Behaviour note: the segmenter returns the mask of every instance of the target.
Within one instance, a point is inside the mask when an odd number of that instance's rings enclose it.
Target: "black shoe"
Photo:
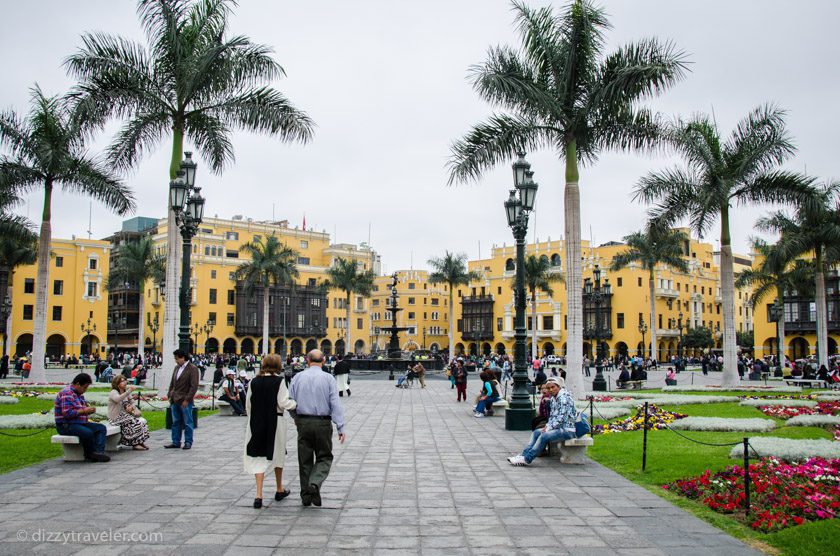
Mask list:
[[[311,506],[312,502],[312,498],[309,487],[305,491],[301,492],[301,495],[302,505],[306,507]]]
[[[282,492],[276,492],[274,497],[275,501],[280,501],[285,498],[289,496],[291,492],[291,491],[287,489]]]
[[[181,447],[180,444],[171,443],[166,445],[165,444],[164,448],[169,449],[178,449]]]
[[[93,462],[109,462],[111,458],[107,455],[103,453],[92,453],[86,458]]]
[[[191,443],[185,443],[182,449],[185,450],[190,450],[191,448]]]
[[[351,392],[349,388],[348,387],[347,392],[348,398],[351,394]]]
[[[339,397],[343,397],[343,391],[339,391]]]
[[[253,507],[256,509],[258,509],[262,508],[262,499],[260,498],[255,498],[253,503]]]
[[[318,485],[312,483],[309,488],[312,504],[319,507],[323,504],[322,503]]]

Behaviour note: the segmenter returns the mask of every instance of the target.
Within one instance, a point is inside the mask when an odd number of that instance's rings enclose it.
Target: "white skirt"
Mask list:
[[[339,392],[343,392],[349,389],[349,374],[340,374],[336,375],[337,387]]]
[[[247,455],[247,445],[251,437],[250,426],[250,417],[247,417],[248,421],[243,459],[244,473],[249,474],[268,473],[277,468],[283,468],[285,464],[286,450],[286,421],[283,416],[277,416],[277,425],[274,440],[274,445],[273,458],[270,460],[264,457],[252,457]]]

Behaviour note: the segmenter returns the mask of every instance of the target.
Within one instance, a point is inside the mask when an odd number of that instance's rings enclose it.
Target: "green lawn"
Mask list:
[[[44,460],[61,456],[62,452],[60,445],[52,445],[49,438],[55,433],[55,429],[51,428],[40,432],[36,429],[27,430],[17,429],[0,429],[0,474],[24,467]],[[19,404],[10,405],[0,405],[0,415],[19,415],[51,410],[54,402],[32,398],[20,398]],[[157,430],[165,427],[165,412],[144,410],[143,415],[147,420],[150,430]],[[199,414],[199,419],[216,413],[216,411],[202,410]]]
[[[647,460],[646,471],[641,471],[643,435],[641,431],[598,435],[588,453],[595,460],[674,503],[733,535],[767,550],[767,546],[777,548],[784,554],[809,556],[837,553],[837,532],[840,522],[833,520],[796,527],[772,534],[757,533],[729,516],[715,512],[696,502],[665,491],[661,486],[676,479],[699,475],[708,469],[716,472],[741,461],[728,458],[730,447],[708,446],[689,441],[668,430],[657,430],[648,432]],[[825,429],[810,427],[784,427],[782,420],[776,420],[778,429],[766,434],[680,431],[684,435],[696,440],[712,444],[736,443],[742,440],[744,436],[774,436],[792,438],[832,438],[832,434]],[[668,410],[695,416],[714,416],[730,418],[752,418],[765,416],[757,408],[740,406],[736,403],[700,404],[662,407]]]

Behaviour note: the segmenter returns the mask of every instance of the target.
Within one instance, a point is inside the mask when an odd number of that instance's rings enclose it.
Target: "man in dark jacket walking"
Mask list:
[[[349,387],[349,376],[351,368],[349,360],[349,356],[344,356],[338,355],[338,363],[335,364],[333,371],[336,379],[339,397],[343,397],[344,391],[346,391],[349,397],[351,394]]]

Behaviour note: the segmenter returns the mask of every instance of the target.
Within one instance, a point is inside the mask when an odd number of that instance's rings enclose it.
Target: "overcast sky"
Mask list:
[[[288,77],[274,84],[318,123],[312,144],[290,146],[260,135],[235,134],[236,163],[221,176],[211,174],[199,158],[199,182],[207,199],[206,214],[227,218],[239,213],[256,219],[288,219],[292,226],[303,223],[336,235],[333,241],[352,243],[367,241],[382,255],[385,270],[426,267],[426,260],[448,249],[486,258],[492,245],[513,242],[501,207],[511,183],[509,164],[487,173],[478,184],[448,188],[445,167],[451,143],[493,110],[478,98],[466,80],[468,66],[484,61],[487,48],[498,44],[518,45],[507,0],[356,0],[259,1],[241,0],[230,29],[273,48]],[[840,3],[833,0],[799,2],[760,0],[675,2],[671,0],[604,0],[615,29],[608,36],[609,49],[647,35],[672,40],[690,56],[691,72],[684,81],[651,104],[668,115],[714,111],[719,127],[727,133],[750,109],[767,100],[789,110],[788,125],[800,151],[788,166],[824,179],[835,176],[840,122],[837,106],[838,88],[836,24],[840,19]],[[30,87],[36,82],[49,94],[65,93],[72,84],[61,62],[78,47],[82,31],[101,31],[143,40],[133,0],[31,0],[4,3],[0,29],[0,106],[27,112]],[[605,153],[595,166],[581,169],[582,237],[601,243],[619,238],[643,226],[645,208],[631,203],[630,192],[641,175],[674,162],[662,157]],[[545,151],[527,155],[540,187],[530,239],[560,239],[563,231],[563,166],[554,153]],[[136,192],[139,216],[164,216],[171,140],[167,139],[127,179]],[[56,237],[87,234],[89,202],[59,193],[53,200],[53,232]],[[745,253],[753,222],[765,209],[740,210],[732,222],[734,249]],[[93,238],[105,237],[118,228],[121,220],[93,203]],[[35,194],[19,210],[38,220],[43,196]],[[95,149],[105,146],[110,136],[102,136]],[[708,237],[717,245],[717,228]]]

